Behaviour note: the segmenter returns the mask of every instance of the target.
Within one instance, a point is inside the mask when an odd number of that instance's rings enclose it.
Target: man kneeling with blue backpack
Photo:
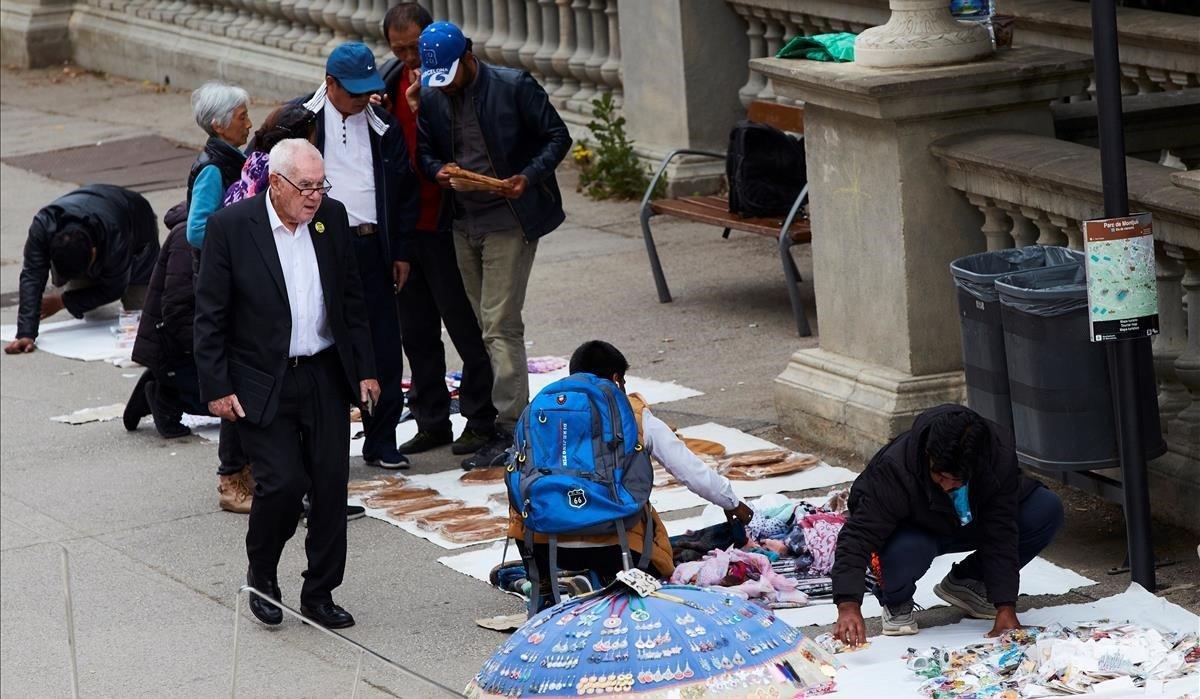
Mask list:
[[[746,524],[754,512],[736,496],[731,483],[694,455],[666,424],[653,415],[639,394],[625,394],[625,374],[629,366],[623,354],[609,343],[594,339],[576,348],[569,363],[570,376],[543,388],[526,409],[514,430],[514,453],[506,475],[510,506],[509,536],[517,541],[535,594],[531,594],[530,615],[560,598],[555,584],[560,565],[569,569],[591,569],[606,585],[623,569],[633,568],[633,554],[638,556],[636,567],[666,579],[674,570],[671,547],[664,525],[649,501],[653,480],[652,456],[694,493],[723,508],[728,518]]]

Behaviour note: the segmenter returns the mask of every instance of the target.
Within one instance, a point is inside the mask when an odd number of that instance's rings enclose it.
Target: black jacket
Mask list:
[[[114,185],[92,184],[70,192],[42,208],[35,216],[28,232],[19,287],[20,291],[17,337],[37,338],[40,321],[41,300],[50,272],[50,243],[67,225],[80,225],[87,230],[97,250],[97,258],[83,277],[93,284],[86,288],[64,292],[63,299],[66,310],[78,319],[86,312],[120,299],[130,283],[148,283],[148,266],[146,279],[131,279],[131,268],[137,256],[156,254],[159,246],[157,221],[151,206],[140,194]]]
[[[151,278],[132,354],[133,360],[153,371],[162,370],[192,361],[193,347],[194,283],[192,248],[187,241],[187,204],[185,200],[171,208],[164,217],[164,222],[170,231],[159,253]]]
[[[530,181],[525,193],[510,203],[528,241],[535,240],[551,232],[565,221],[561,195],[555,175],[555,169],[569,151],[572,139],[566,126],[550,102],[544,90],[528,72],[490,65],[476,58],[478,66],[477,85],[477,114],[487,150],[497,177],[504,179],[520,173]],[[418,166],[432,182],[443,166],[454,160],[453,113],[448,97],[439,90],[422,87],[418,120]],[[448,227],[452,217],[453,196],[443,197],[442,227]]]
[[[259,424],[270,424],[278,409],[278,387],[287,367],[291,330],[291,314],[283,273],[268,217],[266,192],[216,211],[208,220],[205,243],[196,290],[194,348],[202,401],[210,401],[245,390],[231,374],[231,365],[236,363],[271,376],[273,385]],[[346,381],[348,402],[358,402],[360,381],[377,377],[365,304],[345,209],[341,203],[326,197],[309,225],[319,269],[328,323]]]
[[[849,517],[838,538],[832,577],[835,602],[848,601],[861,602],[864,590],[864,574],[873,552],[878,552],[899,524],[914,526],[940,536],[952,536],[961,528],[951,498],[935,484],[929,474],[923,446],[932,420],[938,415],[969,409],[955,405],[942,405],[919,415],[912,427],[880,450],[854,482],[848,501]],[[999,604],[1015,602],[1019,586],[1018,531],[1017,522],[1018,502],[1041,484],[1019,474],[1015,452],[1008,439],[992,429],[989,465],[971,475],[968,494],[973,520],[967,527],[974,527],[980,543],[978,561],[991,602]]]
[[[217,167],[222,179],[223,191],[228,189],[233,183],[238,181],[247,156],[243,152],[216,136],[211,136],[191,167],[186,188],[187,204],[190,210],[192,191],[196,179],[204,168],[210,165]]]
[[[374,170],[377,224],[382,231],[388,261],[407,261],[410,257],[409,247],[418,216],[418,186],[401,127],[392,115],[380,107],[369,106],[373,116],[381,120],[386,128],[381,136],[374,128],[369,128]],[[324,126],[323,105],[312,109],[316,115],[316,147],[324,153]],[[297,99],[292,103],[310,105],[316,92]]]

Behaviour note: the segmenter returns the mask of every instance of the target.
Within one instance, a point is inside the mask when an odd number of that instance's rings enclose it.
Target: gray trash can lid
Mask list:
[[[1081,264],[1072,264],[1029,271],[1003,276],[994,282],[1002,305],[1029,314],[1045,317],[1058,316],[1087,307],[1087,283],[1085,266]]]
[[[960,258],[951,263],[951,272],[956,278],[978,283],[990,283],[1000,276],[1030,270],[1069,264],[1083,264],[1084,258],[1083,253],[1062,247],[1033,245],[1020,248],[1013,248],[974,254]]]
[[[994,285],[995,280],[1002,276],[1029,270],[1043,269],[1066,264],[1083,264],[1084,254],[1061,246],[1030,246],[978,253],[960,258],[951,263],[951,271],[957,287],[979,301],[996,302],[998,298]]]

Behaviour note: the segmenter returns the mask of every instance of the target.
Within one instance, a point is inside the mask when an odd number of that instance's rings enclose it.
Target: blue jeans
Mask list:
[[[976,527],[969,525],[960,529],[954,536],[938,535],[916,527],[900,525],[884,544],[880,553],[884,587],[875,591],[882,604],[894,606],[912,599],[916,590],[916,582],[926,573],[935,557],[948,553],[976,550],[979,544]],[[1019,564],[1022,568],[1050,543],[1063,524],[1064,514],[1060,498],[1047,488],[1038,487],[1020,503],[1017,518],[1019,534],[1018,549]],[[975,560],[977,553],[973,553],[955,567],[956,576],[978,580],[982,578]]]

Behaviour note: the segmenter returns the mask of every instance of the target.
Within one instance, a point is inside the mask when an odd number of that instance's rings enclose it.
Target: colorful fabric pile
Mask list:
[[[920,687],[921,694],[936,699],[1020,699],[1081,694],[1122,687],[1144,687],[1147,681],[1163,681],[1200,674],[1200,642],[1196,633],[1164,632],[1125,622],[1100,621],[1070,626],[1053,625],[1042,628],[1031,627],[1008,632],[995,642],[980,643],[958,648],[933,648],[923,651],[911,649],[905,657],[909,669],[926,680]]]

